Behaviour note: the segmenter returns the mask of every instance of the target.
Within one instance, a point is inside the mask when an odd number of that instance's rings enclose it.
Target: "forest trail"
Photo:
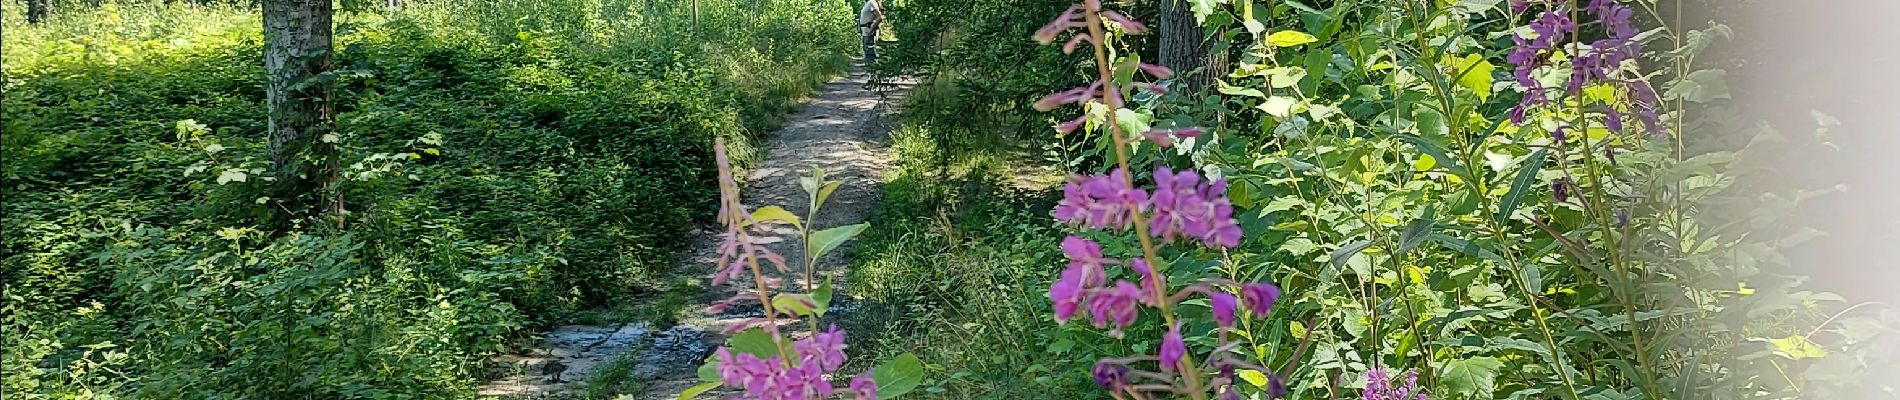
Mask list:
[[[573,325],[557,327],[544,335],[540,345],[524,354],[501,356],[499,361],[512,367],[506,376],[480,386],[482,396],[533,397],[579,394],[588,379],[604,369],[620,369],[645,388],[644,399],[675,399],[683,389],[699,384],[695,369],[726,338],[722,331],[733,323],[762,316],[756,302],[739,304],[721,313],[706,312],[706,306],[736,294],[735,287],[752,287],[749,278],[710,288],[709,278],[718,255],[716,231],[703,228],[692,232],[693,247],[681,257],[670,281],[704,288],[673,327],[661,327],[642,321],[610,325]],[[749,210],[776,204],[802,217],[807,214],[806,194],[796,181],[814,166],[827,170],[828,179],[843,182],[813,221],[814,230],[863,222],[868,218],[880,195],[882,174],[890,167],[885,141],[895,124],[892,114],[914,82],[882,79],[879,86],[867,90],[868,74],[854,66],[849,74],[826,84],[796,112],[788,117],[784,126],[764,139],[765,156],[755,169],[749,171],[742,197]],[[754,236],[785,257],[789,270],[804,271],[798,256],[802,252],[795,229],[781,225]],[[833,302],[830,319],[848,311],[852,302],[842,286],[844,249],[832,252],[819,262],[818,275],[839,285],[839,299]],[[784,289],[803,288],[800,279],[785,279]]]

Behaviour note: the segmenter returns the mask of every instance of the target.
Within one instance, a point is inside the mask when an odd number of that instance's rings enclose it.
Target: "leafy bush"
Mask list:
[[[5,392],[40,395],[125,394],[165,398],[439,397],[467,393],[487,356],[510,348],[532,328],[558,322],[571,312],[639,294],[657,283],[691,224],[711,219],[715,187],[677,184],[713,180],[711,138],[727,137],[743,162],[754,154],[750,144],[822,80],[841,71],[853,42],[843,2],[772,3],[755,19],[736,2],[708,1],[697,30],[682,5],[636,11],[653,2],[576,0],[548,2],[412,2],[400,11],[364,10],[340,14],[336,50],[337,123],[343,138],[347,214],[343,223],[278,229],[266,223],[264,137],[262,46],[254,10],[235,7],[107,2],[92,10],[69,6],[44,26],[6,16],[4,124],[4,243],[0,243],[0,282],[5,285]]]
[[[1233,71],[1205,90],[1133,94],[1123,111],[1085,105],[1085,127],[1056,137],[1046,168],[1100,173],[1116,146],[1131,146],[1137,172],[1152,164],[1194,165],[1207,176],[1225,178],[1247,240],[1210,260],[1191,254],[1170,257],[1169,282],[1222,278],[1280,283],[1287,294],[1273,317],[1245,324],[1239,355],[1285,374],[1292,398],[1349,398],[1404,369],[1418,371],[1418,387],[1437,398],[1793,398],[1824,392],[1845,397],[1860,375],[1851,367],[1889,360],[1894,352],[1874,339],[1891,336],[1892,314],[1803,286],[1802,270],[1782,255],[1818,235],[1787,216],[1817,191],[1768,190],[1755,184],[1760,161],[1777,157],[1781,135],[1729,109],[1723,70],[1694,56],[1730,36],[1726,26],[1661,26],[1671,15],[1647,2],[1312,2],[1190,1]],[[887,222],[872,232],[859,284],[919,298],[953,320],[939,323],[896,310],[892,324],[1043,339],[1048,348],[984,339],[952,340],[980,349],[1022,349],[971,356],[934,333],[895,334],[880,343],[897,350],[916,351],[951,376],[939,389],[978,396],[1002,393],[1069,393],[1083,384],[1088,359],[1154,354],[1162,329],[1136,330],[1119,339],[1023,318],[1014,303],[1040,303],[1062,263],[1052,257],[1052,238],[1021,239],[1045,245],[1015,248],[1007,237],[1044,230],[1004,220],[968,226],[911,219],[910,224]],[[1000,76],[1043,66],[1030,62],[962,64],[955,46],[1003,49],[1020,45],[1035,25],[992,40],[961,41],[953,32],[985,20],[906,30],[915,52],[894,51],[966,76]],[[995,87],[993,80],[913,98],[913,127],[937,128],[935,113],[1013,115],[1034,97],[1079,85],[1063,76],[1018,82],[1038,90],[1014,100],[958,96]],[[1176,127],[1206,127],[1208,134],[1159,146],[1114,141],[1105,131],[1114,114],[1129,132]],[[933,282],[960,282],[967,269],[1004,270],[1036,284],[929,289]],[[963,216],[957,208],[991,204],[991,198],[931,198],[910,214]],[[926,136],[953,167],[974,156],[956,150],[960,136]],[[1184,315],[1186,337],[1215,335],[1211,315]],[[996,251],[1030,263],[962,263],[962,258]],[[1150,54],[1150,41],[1114,40],[1116,54]],[[1583,18],[1574,29],[1539,21],[1547,10]],[[1605,9],[1630,6],[1637,29],[1626,30]],[[1241,385],[1254,398],[1268,398],[1271,382],[1263,377]],[[976,238],[1001,240],[948,254],[939,249]],[[1573,39],[1599,50],[1558,54]],[[891,196],[905,199],[917,188],[893,184]],[[1534,45],[1533,32],[1565,39]],[[964,8],[979,11],[1013,2],[994,1]],[[1630,48],[1627,61],[1600,50]],[[1048,129],[1029,124],[1023,135],[1047,135]],[[1189,340],[1191,355],[1214,346]],[[906,266],[943,260],[953,268]],[[1010,177],[1021,173],[1001,168],[988,174]]]

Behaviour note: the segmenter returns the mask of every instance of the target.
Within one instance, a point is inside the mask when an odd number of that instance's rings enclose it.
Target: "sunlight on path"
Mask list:
[[[742,195],[750,209],[777,204],[801,216],[806,214],[805,195],[795,180],[814,166],[824,168],[833,179],[844,183],[812,222],[823,228],[866,221],[878,198],[882,173],[890,168],[885,141],[894,123],[890,116],[914,82],[883,81],[887,86],[866,90],[867,75],[856,68],[847,76],[827,84],[795,114],[789,116],[785,125],[765,140],[767,152],[758,169],[749,173],[747,189]],[[704,306],[734,295],[732,287],[751,287],[747,281],[715,288],[695,298],[695,303],[676,325],[661,330],[645,322],[593,326],[577,325],[559,327],[547,333],[539,347],[524,354],[502,356],[499,360],[514,367],[504,377],[481,386],[480,395],[513,397],[569,394],[580,389],[589,377],[623,356],[633,364],[627,373],[646,387],[646,399],[673,399],[681,391],[698,383],[695,368],[725,339],[721,331],[731,323],[760,316],[757,304],[736,306],[718,314],[704,312]],[[682,257],[673,280],[704,287],[717,254],[713,232],[695,231],[692,252]],[[787,226],[758,235],[780,254],[798,254],[797,235]],[[835,279],[843,276],[839,250],[820,263],[819,277]],[[833,317],[851,309],[849,296],[834,303]],[[803,269],[796,257],[788,257],[788,267],[797,272]],[[802,281],[787,281],[786,288],[803,287]],[[714,392],[703,397],[719,397]]]

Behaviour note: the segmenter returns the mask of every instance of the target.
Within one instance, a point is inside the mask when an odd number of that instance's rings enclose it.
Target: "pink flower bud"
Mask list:
[[[1115,11],[1101,11],[1101,17],[1120,25],[1124,32],[1137,35],[1147,33],[1147,27],[1141,23],[1125,16]]]
[[[1159,79],[1166,79],[1170,78],[1174,75],[1174,71],[1167,67],[1159,65],[1146,63],[1140,63],[1136,65],[1141,71]]]

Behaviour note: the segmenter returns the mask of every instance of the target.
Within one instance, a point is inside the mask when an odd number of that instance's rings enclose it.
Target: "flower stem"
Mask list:
[[[1084,12],[1098,71],[1103,87],[1101,95],[1107,110],[1105,114],[1106,130],[1112,134],[1117,164],[1123,171],[1124,186],[1134,187],[1132,174],[1125,148],[1129,143],[1116,121],[1116,110],[1112,105],[1116,90],[1105,43],[1107,36],[1101,20],[1099,6],[1092,6]],[[1156,306],[1164,318],[1165,326],[1172,329],[1176,323],[1171,304],[1166,295],[1165,275],[1153,241],[1148,234],[1148,220],[1141,209],[1131,210],[1135,234],[1142,248],[1143,256],[1151,267],[1152,283]],[[1197,400],[1206,400],[1206,394],[1201,387],[1200,377],[1191,354],[1184,354],[1178,363],[1190,397]]]

